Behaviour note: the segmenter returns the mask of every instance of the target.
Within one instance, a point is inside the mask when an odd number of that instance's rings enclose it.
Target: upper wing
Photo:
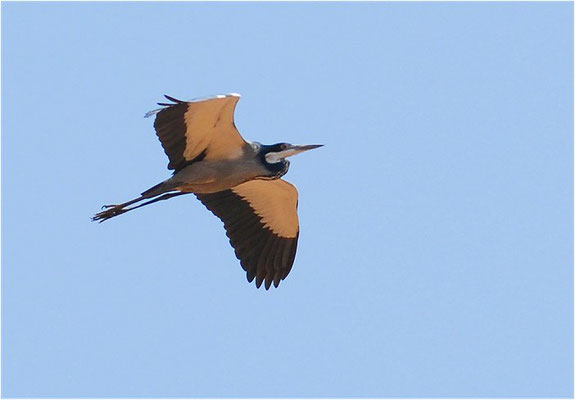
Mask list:
[[[256,278],[256,285],[259,289],[264,279],[267,290],[273,281],[275,288],[288,275],[294,262],[299,234],[299,225],[297,213],[298,196],[297,189],[293,185],[281,179],[276,180],[253,180],[224,191],[208,194],[196,194],[197,198],[211,211],[222,220],[231,244],[235,248],[235,253],[245,271],[249,282]]]
[[[174,103],[157,103],[165,108],[150,112],[145,116],[150,116],[157,113],[154,125],[158,137],[170,161],[168,167],[177,171],[192,161],[198,161],[205,158],[210,160],[235,158],[241,156],[245,142],[238,131],[234,123],[234,110],[240,96],[236,94],[229,94],[206,99],[187,102],[164,96]]]

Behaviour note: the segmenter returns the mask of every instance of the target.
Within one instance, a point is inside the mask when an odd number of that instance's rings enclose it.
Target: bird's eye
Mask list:
[[[281,150],[286,150],[288,146],[285,142],[284,144],[281,144]]]

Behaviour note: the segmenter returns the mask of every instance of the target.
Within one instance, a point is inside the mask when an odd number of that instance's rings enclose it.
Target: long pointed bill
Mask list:
[[[312,149],[318,148],[324,146],[322,145],[292,145],[291,147],[287,149],[280,152],[276,153],[279,157],[277,158],[284,158],[292,156]]]
[[[277,152],[272,152],[268,153],[265,157],[267,162],[272,163],[276,163],[286,158],[303,152],[309,150],[324,146],[322,145],[290,145],[287,149]]]

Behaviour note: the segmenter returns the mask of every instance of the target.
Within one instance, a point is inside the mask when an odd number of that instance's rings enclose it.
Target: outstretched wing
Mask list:
[[[242,155],[243,147],[246,143],[238,131],[234,123],[234,113],[235,107],[240,97],[238,94],[229,94],[201,100],[195,100],[187,102],[168,96],[164,96],[173,103],[157,103],[165,108],[160,109],[149,112],[146,116],[157,114],[154,125],[157,135],[170,161],[168,168],[178,171],[191,162],[203,159],[213,160],[238,158]]]
[[[276,180],[253,180],[224,191],[208,194],[196,194],[197,198],[211,211],[222,220],[231,244],[235,248],[235,253],[247,274],[247,278],[250,283],[255,279],[258,289],[264,281],[266,289],[270,288],[272,281],[276,288],[281,280],[285,279],[291,270],[295,257],[299,232],[299,225],[297,213],[298,196],[297,189],[291,184],[281,179]]]

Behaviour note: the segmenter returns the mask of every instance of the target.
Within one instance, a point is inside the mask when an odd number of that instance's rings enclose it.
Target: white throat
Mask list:
[[[271,153],[267,153],[265,156],[266,162],[273,164],[280,162],[282,159],[281,152],[275,152]]]
[[[302,150],[294,148],[289,149],[277,152],[271,152],[266,154],[265,157],[266,161],[271,164],[277,163],[288,157],[295,155],[301,152]]]

